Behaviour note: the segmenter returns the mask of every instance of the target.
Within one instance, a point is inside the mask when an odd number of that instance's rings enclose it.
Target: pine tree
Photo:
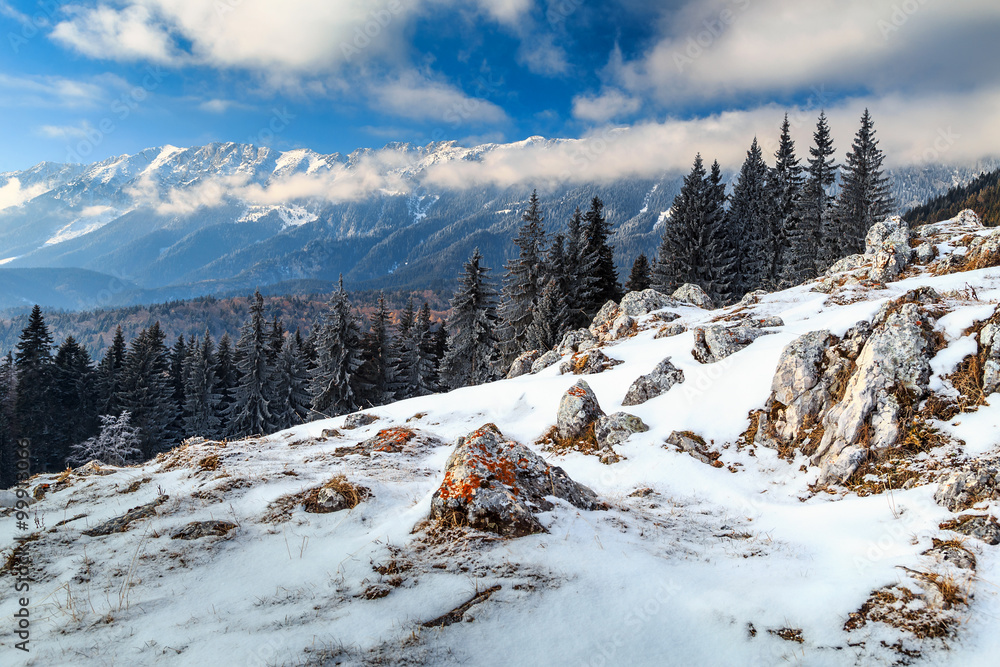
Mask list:
[[[52,338],[45,323],[39,305],[34,305],[27,326],[23,329],[16,347],[15,361],[17,380],[17,390],[14,407],[15,438],[30,440],[30,463],[32,472],[52,472],[61,468],[62,460],[55,447],[56,427],[56,415],[49,390],[53,377]]]
[[[50,391],[59,418],[56,423],[55,445],[59,456],[65,459],[71,446],[87,439],[97,432],[95,389],[95,375],[89,354],[72,336],[68,336],[60,346],[55,357],[53,367],[53,381]]]
[[[519,251],[518,256],[507,263],[504,279],[501,315],[506,336],[502,343],[503,362],[508,363],[525,350],[527,332],[542,288],[542,275],[544,271],[543,254],[545,243],[544,218],[541,212],[537,191],[533,191],[527,208],[522,215],[522,224],[514,241]]]
[[[185,368],[191,347],[185,339],[183,335],[179,335],[169,353],[170,380],[174,421],[173,427],[179,434],[183,434],[186,401],[184,392],[186,383]]]
[[[884,174],[882,167],[884,156],[875,137],[875,129],[867,107],[861,118],[861,124],[844,165],[841,191],[836,208],[841,256],[864,252],[866,235],[871,226],[887,217],[891,212],[893,205],[888,179]]]
[[[131,423],[140,430],[139,443],[143,458],[148,459],[178,443],[180,434],[174,430],[176,408],[173,403],[168,349],[164,343],[165,337],[158,321],[142,331],[132,342],[126,355],[118,401],[122,408],[131,412]]]
[[[12,353],[8,352],[0,362],[0,488],[10,488],[16,484],[16,443],[14,429],[14,404],[17,390],[16,379],[16,369]]]
[[[429,395],[438,391],[437,370],[437,359],[435,351],[435,344],[431,321],[431,315],[429,305],[425,302],[419,311],[414,326],[414,334],[413,339],[416,344],[413,353],[413,367],[414,371],[411,376],[411,396],[417,396]]]
[[[585,236],[584,256],[588,258],[587,265],[592,268],[590,274],[594,279],[594,291],[591,301],[585,304],[584,310],[590,313],[596,313],[608,300],[619,301],[622,295],[614,260],[614,246],[609,245],[611,230],[604,214],[604,205],[601,199],[595,195],[591,201],[591,207],[584,216]]]
[[[458,290],[451,300],[452,314],[448,347],[443,363],[442,375],[445,382],[451,389],[488,382],[500,377],[500,367],[495,332],[497,323],[496,304],[496,292],[487,278],[489,269],[482,265],[482,256],[477,247],[464,267]]]
[[[628,278],[624,286],[625,291],[642,291],[651,287],[652,282],[651,271],[648,259],[644,253],[641,253],[634,261]]]
[[[717,301],[725,303],[735,298],[739,289],[739,280],[738,269],[744,241],[734,229],[730,227],[726,207],[728,199],[720,165],[716,159],[712,165],[706,182],[706,202],[705,225],[708,229],[707,235],[710,260],[710,267],[708,274],[711,286],[707,292]]]
[[[394,396],[396,370],[394,362],[393,342],[390,335],[390,315],[384,293],[380,292],[377,303],[377,308],[372,318],[369,330],[364,336],[362,345],[364,360],[361,371],[371,389],[368,396],[363,397],[363,402],[375,405],[383,405],[392,401]]]
[[[282,430],[304,423],[310,415],[309,372],[297,338],[293,336],[288,336],[276,361],[275,372],[275,393],[273,414],[276,428]]]
[[[530,348],[544,352],[550,350],[560,342],[562,334],[560,323],[565,320],[565,306],[560,299],[561,289],[556,281],[552,279],[546,285],[543,291],[527,334]]]
[[[768,249],[767,258],[768,264],[767,268],[768,282],[773,285],[787,286],[794,284],[791,280],[791,253],[792,239],[798,230],[803,186],[804,182],[803,169],[795,152],[795,146],[790,134],[790,125],[787,112],[782,123],[778,149],[775,154],[776,163],[774,169],[770,171],[769,188],[775,203],[775,214],[772,232],[773,241]]]
[[[735,184],[728,214],[727,226],[744,241],[738,267],[738,289],[725,296],[725,301],[732,301],[749,291],[770,285],[768,271],[770,248],[777,245],[772,237],[774,232],[771,222],[775,217],[772,198],[767,186],[768,169],[762,158],[762,152],[755,137]]]
[[[816,276],[839,256],[839,244],[833,225],[833,199],[828,192],[836,180],[837,166],[833,157],[835,151],[825,113],[821,112],[814,135],[814,144],[810,149],[806,179],[802,194],[802,205],[798,227],[791,240],[791,268],[787,270],[794,283]]]
[[[567,325],[569,329],[585,326],[589,321],[587,310],[598,298],[595,293],[596,281],[594,274],[596,270],[595,258],[586,254],[586,232],[583,221],[583,216],[579,208],[576,208],[568,224],[564,257],[565,266],[568,318]]]
[[[207,327],[202,342],[191,347],[185,369],[185,407],[184,428],[185,434],[189,437],[199,436],[208,439],[221,438],[224,434],[222,427],[222,397],[219,391],[219,380],[217,374],[217,361],[214,344]]]
[[[97,414],[114,415],[119,414],[121,409],[118,399],[121,389],[121,376],[125,361],[127,348],[121,326],[118,324],[111,344],[97,368],[96,390],[97,400]]]
[[[331,417],[352,412],[361,407],[360,398],[364,393],[363,379],[358,373],[362,363],[360,327],[351,310],[350,302],[341,276],[338,289],[332,296],[316,337],[317,363],[311,382],[312,409],[321,415]]]
[[[140,429],[131,425],[131,413],[126,410],[120,416],[104,415],[100,417],[101,426],[99,435],[73,446],[67,460],[68,465],[82,465],[92,460],[96,460],[106,465],[123,466],[139,461],[142,455]]]
[[[238,437],[271,432],[275,429],[269,406],[273,393],[271,370],[267,362],[268,350],[267,325],[264,316],[264,299],[257,290],[252,298],[249,316],[241,328],[241,335],[237,345],[239,380],[232,405],[229,410],[228,419],[230,435]]]
[[[229,429],[228,415],[235,399],[235,394],[238,381],[238,373],[235,363],[235,356],[230,336],[227,332],[220,337],[216,353],[215,375],[218,383],[217,388],[220,398],[219,402],[220,428],[221,432],[226,433]]]
[[[274,314],[268,332],[267,357],[269,365],[273,367],[284,345],[285,331],[283,322],[279,318],[277,314]]]

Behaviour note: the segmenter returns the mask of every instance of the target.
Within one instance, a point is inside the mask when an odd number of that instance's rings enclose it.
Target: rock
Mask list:
[[[929,361],[933,347],[928,330],[933,317],[920,311],[915,303],[904,303],[886,317],[886,321],[869,338],[856,361],[857,369],[848,382],[843,400],[829,410],[823,418],[824,436],[813,458],[813,463],[825,467],[824,479],[842,481],[853,472],[864,458],[865,450],[879,451],[895,445],[899,435],[899,419],[902,409],[926,395],[931,372]],[[862,451],[860,459],[856,450],[844,451],[857,446]]]
[[[696,360],[704,364],[715,363],[737,352],[750,345],[756,339],[770,332],[754,327],[742,325],[732,327],[718,326],[697,327],[694,331],[695,337],[695,345],[692,353]]]
[[[620,314],[620,309],[617,303],[613,301],[608,301],[602,307],[595,316],[589,328],[590,333],[599,340],[603,339],[604,333],[605,335],[612,323]]]
[[[743,321],[743,325],[759,328],[768,328],[783,327],[785,324],[782,318],[777,316],[767,316],[759,318],[749,318]]]
[[[530,372],[533,374],[537,373],[559,362],[562,357],[558,352],[553,351],[549,351],[533,362]]]
[[[745,308],[756,305],[761,301],[762,297],[769,293],[765,290],[759,289],[747,293],[744,295],[738,305]]]
[[[676,300],[652,289],[629,292],[622,298],[620,309],[623,313],[632,317],[639,317],[664,308],[680,305]]]
[[[168,500],[169,496],[163,495],[150,503],[137,507],[131,509],[122,516],[106,521],[91,529],[83,531],[83,535],[94,536],[101,536],[116,533],[125,532],[130,524],[140,519],[156,515],[156,508]]]
[[[556,428],[560,438],[571,439],[582,437],[590,425],[605,415],[594,393],[586,381],[580,380],[569,389],[563,396],[558,407]]]
[[[897,215],[875,224],[870,228],[866,237],[866,255],[872,256],[873,262],[871,278],[881,282],[885,282],[895,279],[908,265],[912,252],[910,245],[910,233],[908,225]]]
[[[686,283],[680,287],[673,293],[672,297],[678,301],[696,306],[705,309],[710,310],[715,308],[714,302],[700,286],[690,283]]]
[[[558,354],[563,355],[586,351],[599,345],[597,339],[588,329],[578,329],[566,333],[561,342],[555,350]]]
[[[871,257],[861,254],[855,254],[843,258],[834,263],[826,272],[825,276],[832,276],[838,274],[857,270],[866,266],[872,261]]]
[[[954,512],[969,508],[977,502],[1000,498],[1000,464],[996,461],[980,461],[974,460],[967,463],[964,467],[950,471],[942,477],[934,496],[936,502]]]
[[[994,517],[987,515],[962,515],[956,519],[939,525],[941,529],[951,530],[958,533],[976,538],[990,545],[1000,545],[1000,526]]]
[[[447,463],[444,481],[432,497],[430,518],[463,524],[509,537],[517,537],[545,531],[534,513],[552,510],[554,506],[546,497],[551,496],[564,500],[579,509],[592,510],[604,508],[593,491],[569,478],[561,468],[550,466],[539,456],[527,447],[506,439],[495,425],[487,424],[459,441]]]
[[[944,543],[933,547],[923,553],[923,555],[933,557],[962,569],[972,570],[976,570],[976,558],[969,550],[962,547],[951,544]]]
[[[602,448],[608,449],[623,442],[634,433],[648,432],[649,428],[639,417],[623,412],[618,412],[611,415],[603,416],[598,419],[595,426],[595,435],[598,445]]]
[[[593,349],[575,354],[571,359],[563,363],[560,367],[560,374],[570,373],[578,375],[587,375],[600,373],[624,362],[608,357],[600,349]]]
[[[698,460],[711,466],[718,457],[717,456],[713,459],[710,455],[707,444],[703,438],[694,433],[686,431],[682,432],[674,431],[667,437],[666,444],[674,447],[679,451],[687,453]]]
[[[619,340],[633,336],[638,332],[638,324],[634,318],[624,313],[621,314],[612,322],[602,340],[606,341]]]
[[[641,404],[666,392],[675,385],[684,381],[684,373],[671,363],[671,358],[667,357],[658,364],[651,372],[636,379],[631,386],[622,402],[622,406],[632,406]]]
[[[520,355],[513,361],[509,370],[506,376],[507,379],[512,379],[530,373],[533,365],[536,360],[541,357],[541,352],[537,350],[531,350]]]
[[[378,420],[378,417],[365,413],[354,413],[345,418],[342,428],[348,430],[360,428],[371,424]]]
[[[806,425],[819,422],[820,417],[834,402],[831,395],[830,376],[827,372],[829,358],[826,352],[840,341],[827,330],[808,333],[794,340],[783,349],[772,381],[771,392],[764,419],[770,419],[770,430],[762,425],[761,432],[772,431],[782,444],[794,443]]]
[[[908,303],[922,305],[930,305],[940,303],[942,299],[941,295],[933,288],[926,286],[922,286],[907,292],[901,297],[883,304],[878,311],[872,322],[874,326],[880,326],[884,324],[892,313],[898,311],[903,304]]]
[[[654,339],[659,339],[671,337],[682,334],[688,331],[688,327],[681,323],[672,323],[663,327],[654,335]]]
[[[914,251],[913,260],[919,264],[929,264],[934,260],[937,254],[937,251],[935,246],[928,242],[923,242]]]
[[[236,524],[228,521],[212,520],[210,521],[192,522],[171,536],[171,539],[179,539],[188,540],[197,539],[210,536],[224,536],[229,532],[236,528]]]
[[[309,503],[305,508],[307,512],[318,513],[330,513],[343,510],[348,508],[348,503],[346,498],[339,492],[331,488],[323,487],[316,492],[315,497],[315,503]]]

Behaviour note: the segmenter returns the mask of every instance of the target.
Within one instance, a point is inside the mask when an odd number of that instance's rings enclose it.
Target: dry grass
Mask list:
[[[852,612],[845,623],[844,630],[850,632],[858,629],[869,623],[883,623],[908,633],[919,639],[945,638],[953,635],[957,622],[954,618],[940,614],[928,606],[922,598],[906,587],[897,585],[873,591],[868,599],[857,612]]]
[[[986,398],[983,385],[983,363],[979,355],[971,355],[963,360],[959,365],[957,370],[946,378],[960,394],[959,407],[962,412],[968,412],[975,411],[978,407],[986,404]]]
[[[801,629],[795,628],[783,628],[779,629],[769,629],[768,633],[774,636],[776,636],[786,641],[790,641],[798,643],[804,643],[804,638]]]
[[[24,538],[17,540],[18,544],[9,555],[0,569],[0,574],[11,572],[13,573],[15,569],[20,567],[22,563],[27,564],[26,559],[29,544],[39,540],[41,536],[40,533],[34,533]]]
[[[371,491],[366,487],[350,483],[344,475],[337,475],[325,484],[306,493],[302,501],[305,511],[315,513],[322,513],[326,511],[319,503],[318,498],[320,491],[329,489],[339,494],[344,499],[348,509],[352,509],[371,496]]]
[[[214,471],[218,469],[220,464],[220,458],[216,453],[200,459],[197,464],[199,471]]]
[[[603,451],[596,440],[596,422],[589,425],[583,435],[577,438],[564,438],[559,436],[557,427],[553,426],[535,444],[543,447],[547,451],[562,455],[568,452],[573,451],[587,455],[600,456]]]

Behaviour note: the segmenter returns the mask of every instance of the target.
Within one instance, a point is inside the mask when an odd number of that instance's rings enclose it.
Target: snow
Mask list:
[[[425,518],[456,439],[491,421],[509,437],[531,445],[552,426],[561,396],[580,377],[560,374],[556,365],[536,374],[375,408],[376,423],[326,440],[323,429],[343,429],[343,416],[260,438],[190,447],[191,463],[173,469],[156,462],[76,480],[70,488],[51,493],[31,509],[51,530],[58,521],[88,514],[49,533],[31,555],[40,573],[32,587],[32,655],[10,651],[10,635],[0,636],[5,665],[208,664],[365,664],[408,664],[739,665],[889,665],[898,656],[880,645],[900,638],[892,628],[870,624],[848,635],[843,622],[878,588],[895,583],[920,588],[907,571],[928,568],[927,550],[950,513],[933,501],[935,484],[865,497],[811,492],[818,471],[801,455],[789,463],[767,448],[736,448],[751,410],[763,408],[781,350],[801,334],[826,328],[838,335],[912,288],[926,284],[944,293],[975,284],[981,301],[948,297],[950,312],[937,323],[949,344],[932,359],[935,386],[946,389],[944,377],[977,346],[967,327],[993,313],[1000,298],[1000,268],[949,276],[909,278],[876,291],[854,287],[855,304],[835,305],[806,285],[764,296],[751,310],[755,316],[778,315],[786,322],[733,356],[703,366],[692,358],[693,333],[656,340],[654,326],[604,349],[624,364],[586,378],[607,413],[618,411],[630,383],[668,356],[687,378],[664,395],[629,409],[651,427],[616,448],[624,460],[609,466],[581,453],[541,454],[610,503],[609,511],[583,512],[561,502],[540,517],[549,533],[510,540],[436,544],[413,528]],[[920,664],[994,665],[1000,641],[994,627],[1000,614],[1000,550],[968,541],[978,560],[976,594],[956,638],[926,647]],[[351,510],[325,515],[294,510],[289,522],[270,524],[262,519],[274,499],[321,485],[336,473],[371,489],[374,497]],[[963,441],[965,454],[1000,453],[1000,394],[986,406],[936,426]],[[393,425],[414,428],[424,444],[409,453],[337,457],[334,450],[352,446]],[[155,499],[160,490],[170,496],[156,516],[137,523],[124,534],[89,538],[80,531]],[[662,445],[673,430],[695,430],[722,454],[718,469]],[[229,537],[182,541],[169,536],[189,521],[230,520],[239,525]],[[367,587],[388,579],[372,569],[398,556],[414,565],[384,599],[363,599]],[[433,630],[420,626],[496,583],[503,587],[469,611],[465,622]],[[689,326],[708,324],[723,312],[669,307]],[[0,517],[0,550],[12,547],[16,531],[10,517]],[[804,643],[786,642],[767,631],[801,627]],[[220,470],[200,472],[194,462],[209,453],[220,456]],[[0,594],[0,616],[11,618],[15,601]],[[131,483],[148,478],[134,493],[122,493]],[[653,495],[632,498],[634,490],[649,487]],[[996,501],[981,506],[996,514]]]

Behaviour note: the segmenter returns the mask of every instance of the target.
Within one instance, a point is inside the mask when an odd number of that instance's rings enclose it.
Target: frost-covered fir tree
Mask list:
[[[394,365],[393,342],[390,335],[391,317],[384,294],[380,292],[375,313],[372,317],[369,329],[363,337],[364,361],[362,371],[370,388],[369,395],[363,398],[363,402],[375,405],[383,405],[392,401],[394,397],[396,369]]]
[[[802,190],[804,182],[803,169],[795,152],[795,145],[790,134],[790,123],[786,112],[782,123],[778,149],[775,153],[775,167],[770,171],[769,188],[774,198],[775,216],[772,228],[772,240],[768,245],[767,267],[768,281],[771,285],[784,286],[795,284],[791,280],[791,240],[798,230],[801,207]]]
[[[531,195],[527,208],[522,215],[522,222],[514,242],[518,249],[518,256],[507,262],[502,293],[501,319],[506,336],[501,345],[504,363],[508,363],[525,350],[527,330],[532,320],[534,310],[541,292],[544,269],[543,253],[546,242],[544,220],[536,190]]]
[[[644,253],[641,253],[634,261],[628,278],[624,286],[625,291],[642,291],[651,287],[652,279],[651,274],[651,270],[648,259]]]
[[[482,256],[477,247],[465,265],[458,290],[451,300],[452,316],[449,323],[450,333],[442,370],[443,381],[451,388],[480,384],[494,380],[501,376],[501,371],[495,333],[497,325],[496,292],[487,277],[489,269],[482,265]]]
[[[873,122],[867,107],[861,118],[861,124],[850,150],[847,154],[842,172],[841,192],[836,206],[836,217],[842,256],[864,252],[866,235],[871,226],[887,217],[892,211],[893,205],[888,178],[884,174],[883,168],[884,154],[878,146]]]
[[[53,385],[49,388],[59,417],[55,425],[55,444],[64,457],[71,445],[84,440],[97,433],[95,382],[95,375],[89,354],[72,336],[68,336],[59,347],[54,360]]]
[[[27,324],[20,335],[14,356],[18,389],[14,403],[14,423],[16,427],[16,437],[31,440],[31,469],[38,472],[60,470],[62,461],[54,446],[55,426],[55,415],[49,390],[53,373],[52,347],[53,341],[39,306],[34,305]]]
[[[285,339],[276,361],[274,372],[274,387],[273,414],[276,429],[280,430],[301,424],[308,420],[310,414],[309,375],[307,365],[299,345],[297,337],[289,335]]]
[[[797,230],[791,240],[792,266],[789,270],[795,283],[813,277],[822,271],[839,256],[839,245],[833,222],[833,198],[829,192],[835,182],[838,168],[833,157],[835,151],[825,112],[821,112],[813,137],[814,145],[810,147],[810,153],[802,195],[802,207]]]
[[[316,337],[317,362],[311,380],[312,410],[321,415],[331,417],[352,412],[363,406],[360,401],[365,392],[363,378],[358,374],[362,364],[360,327],[352,311],[350,301],[344,288],[342,275],[338,289],[331,297],[328,309],[324,315]]]
[[[223,436],[221,413],[222,409],[221,404],[222,397],[219,391],[219,380],[217,376],[217,362],[214,343],[207,328],[202,340],[191,347],[185,368],[185,406],[184,429],[187,436],[199,436],[208,439],[219,438]]]
[[[587,307],[598,299],[595,293],[597,280],[595,276],[596,268],[596,258],[587,254],[586,232],[583,221],[583,215],[579,208],[576,208],[568,224],[564,254],[568,319],[567,324],[568,328],[578,328],[588,324]]]
[[[527,333],[528,348],[544,352],[550,350],[560,342],[563,332],[561,323],[565,321],[565,306],[561,298],[561,288],[556,280],[550,279],[543,290],[532,321]]]
[[[586,259],[585,263],[593,280],[593,295],[590,301],[583,306],[586,313],[595,313],[609,300],[618,301],[622,295],[614,260],[614,246],[609,244],[611,229],[604,213],[604,203],[596,195],[591,201],[590,207],[583,218],[585,237],[584,255]]]
[[[273,395],[271,372],[267,359],[268,353],[268,335],[266,321],[264,317],[264,299],[258,290],[252,298],[249,316],[241,328],[241,335],[237,345],[239,379],[228,415],[228,433],[235,437],[243,437],[248,435],[269,433],[274,430],[274,422],[269,406]]]
[[[390,362],[392,367],[393,382],[392,387],[394,398],[401,401],[412,396],[408,393],[412,388],[406,381],[407,370],[405,358],[413,343],[413,329],[416,319],[416,313],[411,295],[403,309],[399,312],[395,327],[395,335],[392,341]]]
[[[179,440],[180,435],[175,429],[176,406],[173,402],[170,375],[169,352],[164,342],[165,337],[158,321],[145,329],[131,342],[124,364],[119,402],[123,409],[131,412],[131,423],[141,430],[139,439],[143,457],[147,459],[175,445]]]
[[[97,368],[97,375],[95,388],[98,414],[106,414],[117,415],[121,411],[117,398],[120,389],[121,375],[124,364],[127,348],[121,326],[118,325],[110,345]]]
[[[15,455],[16,443],[13,427],[14,403],[17,389],[16,380],[16,371],[12,354],[8,351],[0,363],[0,488],[10,488],[16,484],[16,459]]]
[[[118,416],[108,415],[100,415],[100,434],[83,442],[74,444],[66,461],[69,466],[80,466],[94,459],[105,465],[124,466],[139,461],[143,455],[140,446],[140,429],[131,424],[131,413],[127,409]]]
[[[439,391],[437,375],[437,359],[429,305],[425,301],[418,313],[413,328],[413,340],[415,344],[411,358],[411,365],[414,371],[409,375],[410,391],[411,396],[425,396]]]
[[[730,202],[727,225],[731,231],[742,239],[742,243],[738,266],[738,289],[730,293],[728,301],[733,300],[754,289],[771,286],[768,270],[771,248],[775,244],[773,222],[776,218],[773,199],[768,188],[768,168],[762,157],[762,152],[755,137],[738,176]]]
[[[220,427],[223,432],[228,432],[228,414],[235,398],[235,393],[238,380],[238,374],[235,363],[235,357],[231,340],[228,332],[224,332],[220,338],[216,352],[216,359],[215,372],[218,382],[217,390],[220,395],[219,411],[222,422]]]

